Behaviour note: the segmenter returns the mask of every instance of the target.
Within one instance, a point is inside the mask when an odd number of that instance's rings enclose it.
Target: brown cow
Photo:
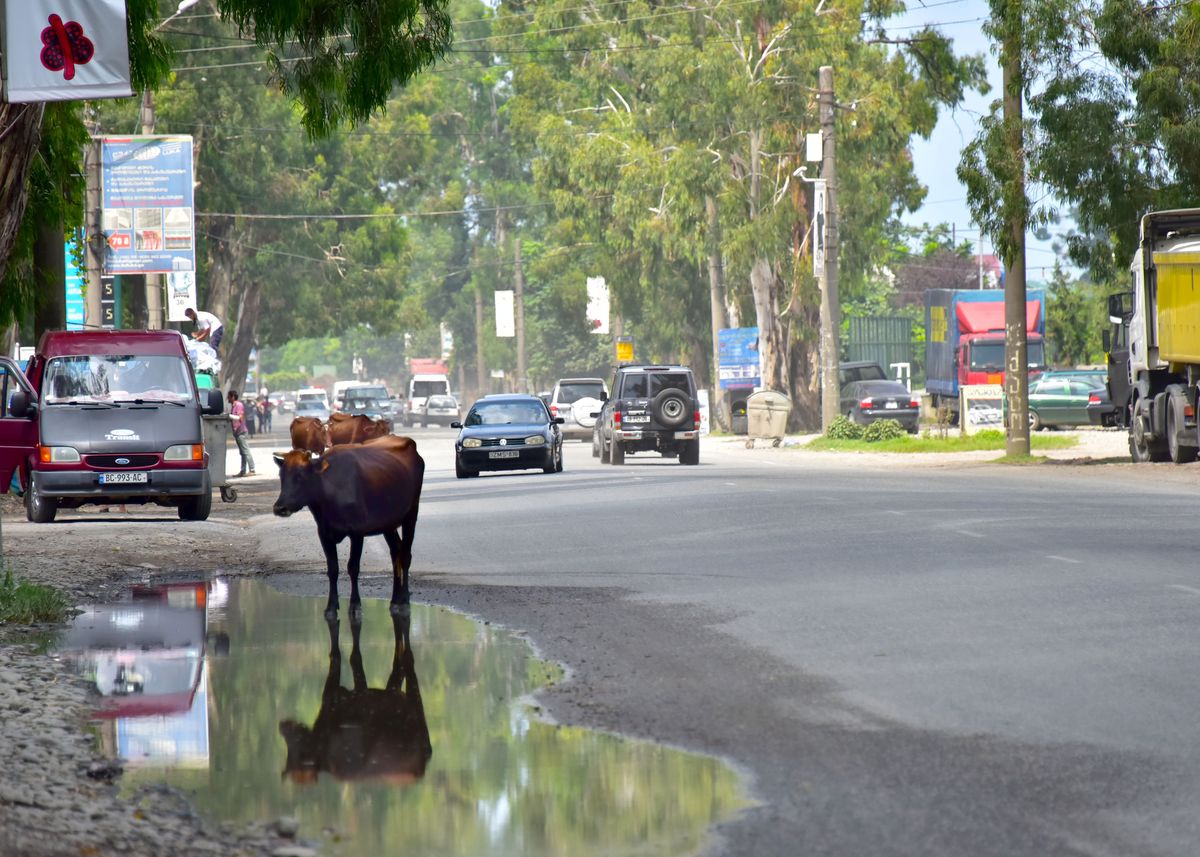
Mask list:
[[[365,443],[333,446],[320,458],[313,458],[307,450],[296,449],[274,457],[280,469],[281,492],[274,504],[273,513],[284,518],[307,506],[317,525],[318,535],[325,554],[330,587],[325,616],[336,616],[339,605],[337,589],[338,564],[337,545],[348,536],[350,540],[348,571],[351,583],[350,609],[352,618],[362,613],[358,579],[364,537],[383,534],[391,554],[393,575],[392,612],[400,611],[410,600],[408,575],[425,465],[412,438],[389,436]]]
[[[342,413],[335,413],[331,417],[327,427],[330,446],[352,443],[360,443],[390,435],[392,430],[392,423],[385,419],[375,420],[363,414],[349,415]]]
[[[422,778],[433,751],[416,675],[409,635],[409,616],[393,615],[394,653],[390,675],[384,688],[369,688],[360,649],[360,622],[351,621],[352,651],[349,659],[353,678],[353,689],[341,686],[341,655],[338,643],[338,620],[329,620],[330,661],[319,712],[311,728],[288,718],[278,726],[288,749],[283,775],[300,784],[314,784],[321,773],[328,773],[340,781],[367,781],[406,786]]]
[[[329,433],[325,424],[317,418],[300,416],[293,419],[290,428],[291,441],[293,449],[304,450],[320,456],[329,445]]]

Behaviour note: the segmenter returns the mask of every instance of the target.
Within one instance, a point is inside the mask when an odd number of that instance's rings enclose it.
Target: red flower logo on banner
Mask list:
[[[44,46],[40,56],[43,66],[52,71],[64,70],[64,80],[71,80],[75,75],[75,65],[89,63],[95,52],[94,44],[84,35],[83,27],[75,21],[69,21],[65,25],[59,15],[51,14],[48,19],[49,26],[42,30],[41,39]]]

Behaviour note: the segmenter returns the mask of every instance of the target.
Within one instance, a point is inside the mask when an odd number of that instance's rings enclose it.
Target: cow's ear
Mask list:
[[[283,454],[279,453],[273,453],[272,457],[278,467],[278,468],[282,470],[284,462],[284,458]]]

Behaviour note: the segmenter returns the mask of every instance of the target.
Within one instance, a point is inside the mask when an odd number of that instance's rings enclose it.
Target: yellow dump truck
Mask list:
[[[1110,362],[1110,393],[1115,404],[1124,399],[1121,380],[1126,380],[1130,454],[1134,461],[1173,461],[1179,464],[1196,460],[1200,448],[1197,423],[1197,398],[1200,385],[1200,209],[1152,212],[1141,220],[1141,240],[1131,266],[1133,288],[1131,312],[1112,322],[1128,322],[1128,352],[1127,379],[1120,378],[1120,362]]]

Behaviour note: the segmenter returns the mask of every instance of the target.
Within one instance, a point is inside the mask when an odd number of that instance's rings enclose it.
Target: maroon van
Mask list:
[[[202,436],[201,414],[221,414],[224,405],[219,389],[198,391],[181,333],[169,330],[105,330],[45,332],[25,372],[11,360],[0,357],[0,393],[0,490],[7,490],[15,473],[24,490],[27,519],[38,523],[52,522],[59,508],[76,508],[85,504],[154,504],[176,507],[181,520],[204,520],[210,515],[212,490]]]

